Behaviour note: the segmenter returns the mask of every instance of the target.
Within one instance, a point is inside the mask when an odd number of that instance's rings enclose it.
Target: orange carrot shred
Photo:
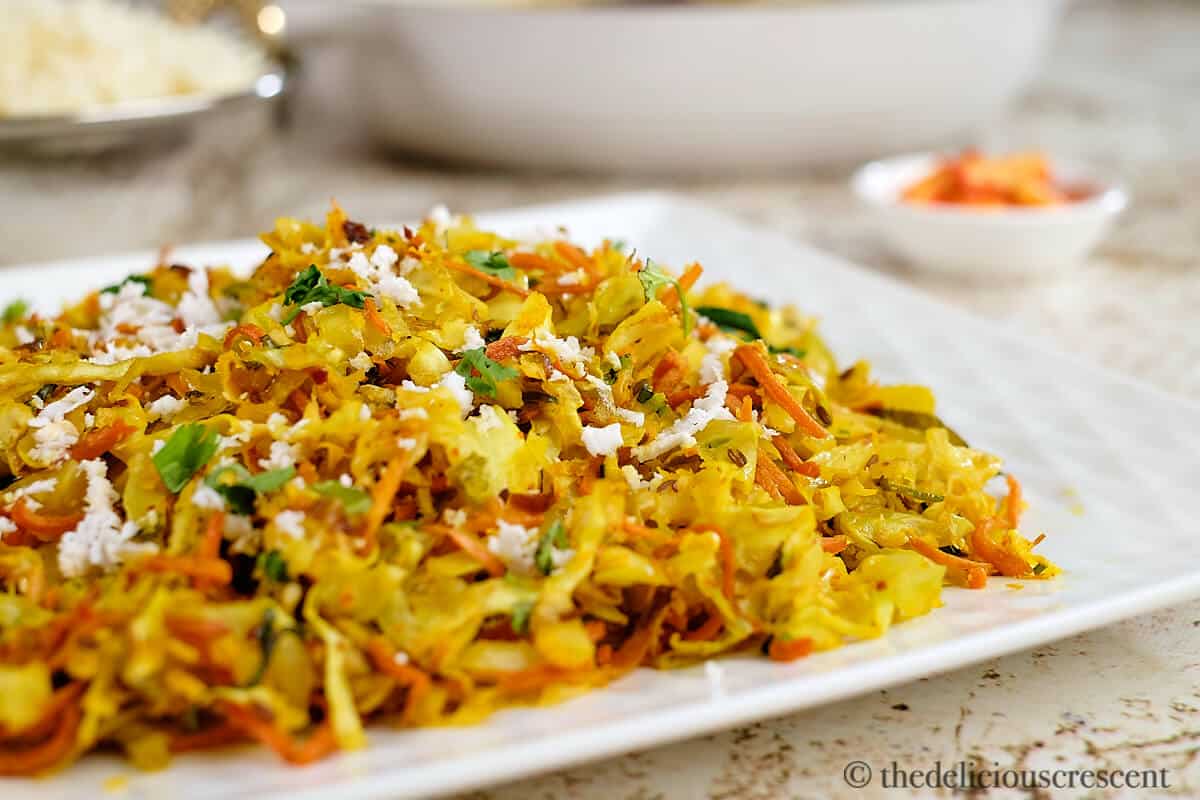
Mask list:
[[[741,345],[733,353],[746,367],[758,382],[766,394],[787,412],[806,433],[818,438],[827,438],[831,435],[808,413],[771,369],[769,364],[759,349],[751,345]]]
[[[367,298],[364,303],[364,312],[367,322],[385,336],[391,336],[391,329],[387,322],[383,319],[379,312],[373,299]]]
[[[83,435],[69,451],[72,458],[78,461],[82,461],[94,459],[107,452],[136,429],[120,419],[111,424],[91,431]]]
[[[1022,486],[1016,477],[1010,473],[1005,473],[1005,479],[1009,491],[1006,504],[1007,515],[1010,529],[1014,530],[1018,528],[1023,509],[1023,497]]]
[[[919,538],[913,537],[908,540],[909,547],[936,564],[955,570],[963,575],[965,584],[968,588],[983,588],[987,582],[988,564],[960,557],[947,553]]]
[[[769,657],[773,660],[783,662],[790,662],[807,656],[811,654],[813,647],[812,639],[804,638],[785,640],[776,637],[772,639],[769,649]]]

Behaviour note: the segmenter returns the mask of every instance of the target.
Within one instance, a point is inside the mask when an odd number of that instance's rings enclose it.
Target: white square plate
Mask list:
[[[607,688],[555,707],[501,712],[477,727],[402,731],[372,727],[369,748],[302,769],[285,767],[264,749],[244,748],[180,757],[165,772],[141,774],[111,757],[94,756],[47,780],[5,782],[0,789],[28,798],[99,798],[104,780],[119,775],[130,778],[122,796],[136,798],[396,798],[465,790],[810,707],[1043,643],[1200,594],[1200,408],[1084,363],[938,303],[903,286],[770,232],[756,230],[670,197],[641,194],[483,215],[481,223],[514,234],[565,225],[578,241],[625,238],[639,253],[674,266],[699,259],[708,279],[728,280],[773,303],[789,302],[822,316],[825,334],[844,364],[867,357],[885,381],[927,383],[940,398],[939,414],[975,445],[999,453],[1023,482],[1030,505],[1025,530],[1049,534],[1041,549],[1066,570],[1055,582],[1028,582],[1021,590],[997,578],[983,591],[946,589],[944,607],[921,619],[898,626],[889,636],[782,665],[749,655],[721,661],[723,680],[716,687],[701,668],[670,672],[639,671]],[[6,270],[1,300],[24,296],[43,309],[154,263],[145,253]],[[178,249],[172,260],[250,268],[265,253],[261,245],[246,241]]]

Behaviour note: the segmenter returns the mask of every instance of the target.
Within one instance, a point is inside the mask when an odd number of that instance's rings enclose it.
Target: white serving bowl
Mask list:
[[[900,201],[901,191],[934,170],[945,156],[927,153],[870,162],[854,172],[851,183],[854,193],[873,211],[877,227],[888,244],[915,267],[941,273],[991,278],[1049,276],[1076,265],[1102,238],[1128,201],[1126,191],[1092,171],[1064,159],[1049,158],[1056,180],[1065,186],[1086,187],[1090,193],[1082,199],[1054,207],[1004,208],[914,204]]]
[[[393,148],[437,158],[529,168],[679,174],[768,173],[804,166],[854,163],[866,158],[939,144],[996,116],[1032,78],[1049,45],[1066,0],[845,0],[819,3],[661,4],[537,8],[439,6],[410,0],[361,0],[320,9],[301,0],[287,0],[290,28],[300,41],[310,37],[332,42],[331,24],[350,53],[352,84],[325,93],[359,101],[352,118],[366,122],[376,139]]]

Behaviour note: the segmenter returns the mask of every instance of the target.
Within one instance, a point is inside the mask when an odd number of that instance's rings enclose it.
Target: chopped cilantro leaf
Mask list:
[[[131,283],[140,283],[145,287],[144,294],[150,295],[152,286],[152,280],[149,276],[141,275],[130,275],[115,284],[108,286],[101,290],[101,293],[117,293],[125,285]]]
[[[326,480],[313,485],[313,489],[320,494],[338,500],[342,505],[345,511],[350,514],[357,514],[366,512],[371,508],[372,502],[370,495],[366,492],[356,487],[348,487],[335,480]]]
[[[477,269],[507,281],[513,281],[516,277],[516,272],[504,254],[498,251],[473,250],[465,253],[463,257],[468,264]]]
[[[698,306],[695,311],[711,321],[723,330],[747,334],[751,340],[764,338],[751,317],[745,313],[726,308],[715,306]]]
[[[511,612],[511,626],[514,632],[521,636],[529,631],[529,623],[534,604],[532,601],[522,601],[514,605]]]
[[[198,423],[193,423],[177,428],[159,452],[153,455],[152,459],[166,487],[173,493],[178,493],[187,483],[193,475],[205,465],[218,449],[218,436],[216,432]]]
[[[768,345],[769,351],[774,354],[788,354],[800,359],[804,358],[806,354],[806,351],[802,349],[790,346],[779,347],[772,345]]]
[[[1046,569],[1046,564],[1042,563],[1037,563],[1032,569],[1032,575],[1041,575]]]
[[[289,578],[288,569],[286,561],[278,550],[273,549],[259,557],[261,567],[264,574],[273,581],[280,583],[286,582]]]
[[[549,575],[553,568],[553,548],[565,548],[568,544],[565,528],[561,520],[555,519],[540,538],[535,554],[535,565],[544,575]]]
[[[205,484],[223,496],[234,513],[246,515],[253,513],[257,496],[278,489],[295,475],[295,469],[289,466],[251,475],[241,464],[227,464],[211,472],[205,479]]]
[[[466,384],[474,393],[496,398],[497,383],[518,377],[518,371],[487,358],[485,347],[463,351],[462,358],[454,372],[466,378]]]
[[[644,404],[651,400],[654,395],[654,391],[648,382],[643,381],[636,389],[636,393],[635,398],[637,402]]]
[[[282,321],[284,325],[291,322],[299,315],[302,306],[315,302],[319,302],[326,306],[341,304],[360,309],[364,307],[365,299],[371,295],[366,292],[330,285],[324,275],[314,264],[297,274],[291,285],[285,291],[284,298],[285,304],[293,307]]]
[[[665,286],[669,285],[674,287],[680,303],[680,310],[683,330],[685,337],[690,331],[690,315],[685,292],[674,277],[659,269],[651,260],[647,259],[644,266],[637,274],[643,288],[647,302],[657,297],[660,289]]]
[[[23,318],[27,314],[29,307],[28,303],[22,299],[17,299],[6,305],[0,314],[0,318],[6,324],[12,324]]]

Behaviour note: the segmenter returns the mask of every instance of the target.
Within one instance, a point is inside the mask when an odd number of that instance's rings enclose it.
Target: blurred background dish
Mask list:
[[[996,117],[1035,74],[1064,8],[1064,0],[912,0],[905,2],[850,1],[794,4],[652,4],[530,8],[363,0],[337,5],[291,0],[283,4],[298,45],[331,39],[350,53],[350,82],[315,79],[328,105],[367,124],[375,139],[393,149],[438,159],[555,170],[700,174],[779,171],[804,166],[838,164],[938,143]]]
[[[946,157],[925,153],[872,162],[859,169],[850,181],[856,195],[872,210],[875,223],[886,242],[915,268],[932,272],[1001,281],[1015,277],[1054,277],[1075,266],[1099,242],[1128,201],[1125,190],[1087,168],[1064,159],[1048,158],[1055,185],[1071,191],[1070,202],[1038,205],[992,205],[914,202],[905,195],[937,171]]]
[[[276,98],[284,91],[285,74],[264,45],[271,33],[260,25],[241,30],[180,23],[147,4],[133,5],[115,0],[9,0],[0,32],[0,145],[9,150],[50,155],[90,153],[179,136],[195,118],[237,105]],[[207,0],[176,0],[192,8]]]

